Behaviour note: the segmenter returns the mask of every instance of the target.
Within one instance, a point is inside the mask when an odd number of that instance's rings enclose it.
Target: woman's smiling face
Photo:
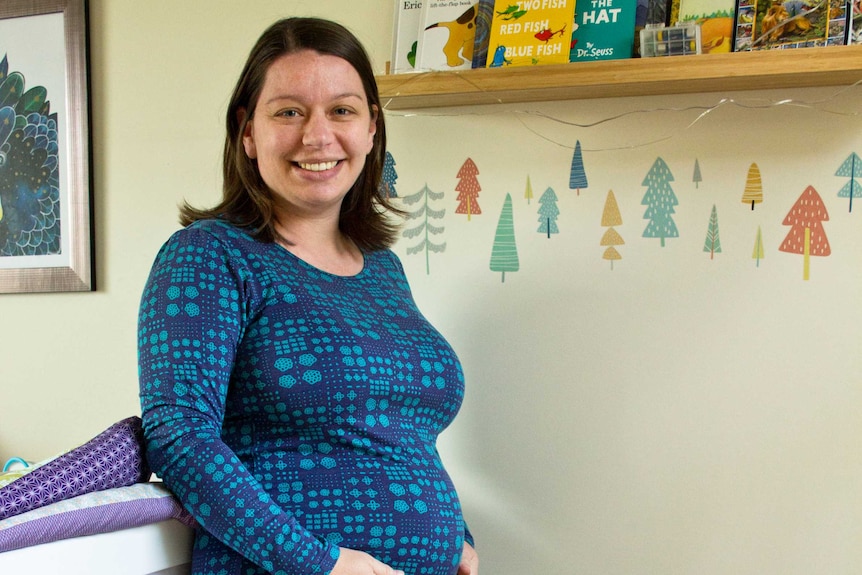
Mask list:
[[[376,111],[371,112],[359,73],[343,58],[307,50],[280,56],[268,69],[256,107],[243,135],[243,143],[246,154],[256,161],[262,179],[272,192],[279,218],[337,216],[343,199],[358,177],[373,146],[373,139],[376,132]]]

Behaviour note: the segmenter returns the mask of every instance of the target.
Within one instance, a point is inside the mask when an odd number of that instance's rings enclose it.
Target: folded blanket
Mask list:
[[[0,553],[74,537],[99,534],[175,519],[190,527],[195,525],[194,521],[162,483],[152,482],[98,491],[54,503],[0,521]]]
[[[117,422],[85,444],[54,459],[25,474],[0,489],[0,520],[66,499],[93,492],[147,481],[151,474],[144,456],[144,441],[140,417],[133,416]]]

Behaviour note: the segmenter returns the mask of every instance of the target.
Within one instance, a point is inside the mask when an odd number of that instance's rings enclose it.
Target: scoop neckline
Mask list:
[[[289,250],[278,242],[272,242],[274,247],[289,258],[294,260],[307,269],[326,276],[342,280],[346,280],[357,279],[364,275],[368,267],[368,254],[360,249],[362,260],[362,266],[356,274],[346,275],[342,275],[324,270],[312,264]]]

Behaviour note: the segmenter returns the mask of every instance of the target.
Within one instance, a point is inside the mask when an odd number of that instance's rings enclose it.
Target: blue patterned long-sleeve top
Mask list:
[[[463,398],[463,372],[454,351],[417,309],[398,258],[389,250],[366,253],[363,271],[350,277],[332,275],[312,267],[277,244],[256,241],[242,230],[218,220],[205,220],[176,232],[159,252],[142,296],[139,320],[139,367],[141,400],[149,463],[200,523],[193,554],[193,574],[314,574],[331,572],[342,546],[365,551],[410,575],[451,575],[456,572],[464,541],[473,542],[464,524],[457,494],[436,450],[436,437],[454,419]]]

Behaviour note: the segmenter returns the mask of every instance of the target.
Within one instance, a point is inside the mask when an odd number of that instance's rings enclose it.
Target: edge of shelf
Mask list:
[[[378,89],[385,109],[397,110],[468,105],[502,104],[541,101],[653,95],[836,85],[851,85],[862,80],[862,45],[759,51],[701,55],[612,60],[528,67],[442,71],[377,76]]]

